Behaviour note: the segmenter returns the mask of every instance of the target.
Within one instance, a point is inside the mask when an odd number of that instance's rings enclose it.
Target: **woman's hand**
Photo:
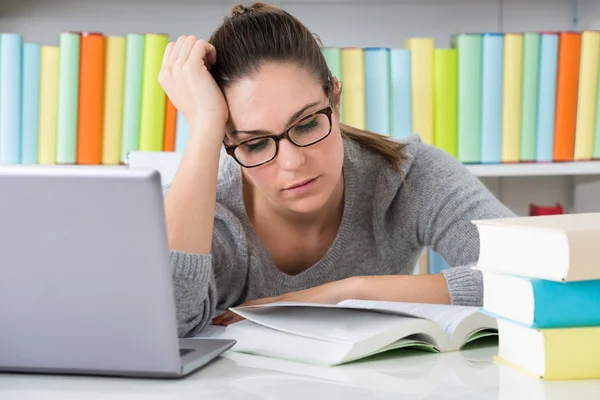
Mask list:
[[[292,292],[278,296],[253,300],[244,303],[240,306],[248,306],[255,305],[278,302],[303,302],[329,304],[335,304],[346,299],[353,298],[354,287],[356,280],[351,278],[341,280],[332,282],[323,285],[295,292]],[[244,318],[230,311],[228,311],[214,318],[211,322],[216,325],[228,325],[243,319]]]
[[[209,71],[211,66],[215,64],[217,55],[214,46],[203,40],[199,40],[194,36],[181,36],[175,43],[171,42],[166,47],[160,72],[158,78],[159,82],[173,104],[184,116],[191,127],[208,124],[212,126],[224,126],[229,117],[229,113],[226,101],[222,92]]]

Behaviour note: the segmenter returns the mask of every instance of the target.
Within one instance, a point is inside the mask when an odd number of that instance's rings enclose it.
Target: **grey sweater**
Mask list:
[[[483,294],[481,274],[470,267],[477,261],[479,249],[478,233],[471,220],[514,216],[461,163],[446,153],[421,141],[418,135],[405,139],[408,159],[402,170],[407,181],[404,185],[401,177],[383,157],[349,139],[344,139],[345,152],[343,169],[345,184],[344,208],[342,221],[333,244],[322,259],[302,273],[292,276],[278,270],[252,227],[246,214],[242,194],[241,170],[234,160],[222,153],[220,162],[212,248],[210,256],[171,251],[179,336],[195,335],[209,322],[217,309],[222,310],[251,299],[274,296],[315,286],[352,276],[411,274],[423,248],[429,246],[443,256],[452,268],[443,272],[450,292],[452,305],[481,305]]]

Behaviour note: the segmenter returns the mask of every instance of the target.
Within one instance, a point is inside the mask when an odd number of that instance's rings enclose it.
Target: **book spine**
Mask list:
[[[144,151],[162,151],[164,138],[164,126],[166,95],[158,80],[158,75],[161,67],[163,54],[168,42],[168,36],[159,34],[147,34],[145,42],[143,74],[141,116],[139,150]]]
[[[599,75],[597,79],[598,81],[597,91],[596,106],[596,115],[594,131],[593,148],[593,153],[592,157],[596,160],[600,159],[600,118],[597,116],[600,115],[600,65],[599,68]]]
[[[502,118],[502,146],[501,161],[507,163],[519,162],[520,152],[521,105],[522,93],[523,53],[523,35],[518,33],[506,33],[504,39],[504,56]]]
[[[390,108],[391,118],[391,133],[393,138],[402,139],[407,137],[412,133],[411,96],[411,81],[410,58],[410,51],[405,49],[390,49],[390,74],[391,96]]]
[[[591,160],[593,155],[594,138],[596,119],[596,108],[598,80],[598,71],[600,52],[600,32],[596,31],[586,31],[582,33],[579,81],[577,106],[576,111],[576,127],[574,151],[574,160]]]
[[[170,100],[167,95],[166,99],[165,122],[165,128],[164,126],[165,134],[164,136],[163,151],[173,152],[175,148],[176,132],[177,114],[177,110]]]
[[[540,33],[525,33],[523,37],[523,73],[521,115],[520,157],[520,161],[524,161],[531,162],[535,160],[536,139],[537,106],[538,98],[540,47]]]
[[[0,38],[0,148],[0,164],[20,164],[21,118],[22,48],[22,35],[15,33],[1,33]]]
[[[574,154],[574,148],[576,124],[578,89],[579,75],[580,70],[579,66],[581,51],[581,33],[577,32],[560,32],[559,42],[556,104],[555,119],[555,127],[553,157],[553,161],[572,161]]]
[[[501,163],[502,132],[502,106],[503,84],[503,55],[504,39],[502,34],[491,34],[483,34],[482,45],[482,93],[481,132],[481,163]]]
[[[387,136],[391,135],[390,122],[390,70],[389,49],[385,48],[368,48],[364,50],[365,68],[365,89],[366,129],[372,132]]]
[[[333,77],[336,77],[340,81],[342,81],[341,51],[341,49],[337,47],[322,47],[322,53],[325,59],[329,69]],[[340,121],[345,124],[343,109],[340,105]]]
[[[404,47],[411,51],[411,77],[412,83],[411,87],[412,101],[412,131],[420,135],[423,142],[427,144],[434,144],[434,119],[434,48],[435,44],[433,38],[413,38],[405,41]]]
[[[105,39],[101,33],[82,33],[81,40],[81,64],[79,90],[79,111],[78,122],[76,164],[101,164],[102,152],[103,113],[104,81]]]
[[[189,135],[189,127],[186,119],[181,112],[177,111],[176,133],[175,152],[183,153],[187,143]]]
[[[144,48],[145,36],[142,34],[128,34],[126,37],[126,52],[123,109],[122,138],[121,147],[121,162],[125,164],[129,152],[138,150],[139,146],[139,141],[141,110],[142,85],[143,71]]]
[[[482,36],[478,34],[460,34],[455,39],[455,47],[458,52],[458,126],[457,151],[458,159],[464,163],[479,163],[481,159],[481,121],[482,73]]]
[[[554,33],[542,33],[540,40],[540,64],[536,131],[536,151],[535,162],[552,162],[553,158],[554,126],[555,118],[556,90],[557,66],[558,48],[558,35]]]
[[[345,124],[360,129],[366,129],[366,123],[365,87],[364,72],[365,65],[364,60],[364,50],[361,48],[343,48],[341,51],[342,67],[342,75],[344,84],[342,94],[342,102],[344,110],[345,120]]]
[[[56,163],[61,164],[75,164],[76,160],[76,149],[78,122],[79,84],[80,60],[80,49],[81,37],[80,33],[74,32],[62,32],[59,37],[59,82],[56,151]]]
[[[434,139],[434,145],[445,151],[457,159],[457,115],[458,91],[457,78],[458,74],[457,67],[458,62],[456,49],[435,49],[434,110],[434,120],[435,124]]]
[[[40,101],[40,57],[41,45],[38,43],[23,43],[23,68],[22,72],[23,76],[22,93],[22,131],[21,152],[20,159],[22,164],[37,164],[38,160],[38,153]]]
[[[59,85],[60,51],[58,46],[41,46],[40,69],[40,98],[39,121],[38,164],[56,164],[57,150],[58,103],[59,93]]]
[[[117,165],[120,161],[120,151],[122,136],[122,128],[123,106],[126,40],[125,37],[111,36],[106,38],[106,53],[104,92],[104,110],[102,146],[102,164],[109,165]]]

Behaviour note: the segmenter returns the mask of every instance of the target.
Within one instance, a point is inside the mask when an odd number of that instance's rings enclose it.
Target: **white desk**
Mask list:
[[[230,352],[196,373],[181,380],[163,380],[51,376],[16,374],[0,374],[0,400],[28,400],[115,399],[119,400],[240,399],[303,399],[342,399],[346,400],[359,399],[499,399],[503,400],[572,399],[600,399],[600,380],[544,382],[494,362],[492,358],[497,349],[494,341],[461,351],[439,355],[403,350],[375,356],[368,360],[337,367],[318,367]]]

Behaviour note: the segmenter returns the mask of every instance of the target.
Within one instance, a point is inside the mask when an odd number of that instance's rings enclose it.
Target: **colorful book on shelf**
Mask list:
[[[402,139],[408,137],[412,132],[411,77],[411,70],[410,51],[406,49],[390,49],[390,74],[391,96],[390,110],[391,116],[391,136],[397,139]]]
[[[187,144],[188,139],[189,135],[189,128],[188,123],[186,119],[181,112],[177,111],[177,115],[176,130],[176,134],[175,151],[182,154]]]
[[[541,329],[575,327],[600,326],[600,280],[589,280],[564,283],[515,275],[501,274],[489,271],[482,271],[484,292],[483,311],[495,317],[509,320],[529,327]]]
[[[341,48],[337,47],[323,47],[322,52],[325,59],[332,75],[342,82]],[[344,121],[344,112],[343,107],[340,107],[340,119],[343,124]]]
[[[273,303],[256,306],[235,307],[230,310],[246,319],[230,325],[218,332],[218,336],[238,340],[232,350],[311,364],[332,366],[342,364],[394,349],[411,348],[432,352],[447,352],[460,350],[465,344],[486,336],[497,336],[496,319],[479,312],[477,307],[347,300],[334,305],[311,303]],[[199,336],[215,336],[215,332],[210,325]]]
[[[39,117],[38,156],[38,164],[50,165],[56,163],[57,151],[57,136],[59,97],[59,89],[60,51],[58,46],[48,46],[44,45],[41,47],[40,66],[40,94]]]
[[[412,115],[412,131],[420,135],[424,143],[429,144],[434,144],[434,59],[435,43],[433,38],[411,38],[404,41],[404,47],[410,50],[411,54],[411,75]]]
[[[445,151],[457,159],[457,124],[458,94],[457,79],[458,75],[457,66],[457,53],[456,49],[436,49],[434,53],[434,140],[435,146]]]
[[[174,151],[175,149],[176,132],[177,116],[177,110],[167,95],[166,100],[165,121],[164,132],[164,136],[163,151]]]
[[[501,160],[505,163],[514,163],[520,161],[521,112],[523,61],[523,35],[519,33],[505,33],[504,38],[503,80],[502,109],[502,139]]]
[[[365,78],[365,93],[366,129],[372,132],[387,136],[391,135],[390,96],[390,53],[388,48],[364,48]]]
[[[504,38],[502,33],[485,33],[482,39],[482,61],[481,136],[481,163],[500,163],[502,160],[501,154],[502,144],[502,120],[503,76]]]
[[[562,282],[600,279],[600,274],[595,249],[600,241],[600,213],[571,214],[536,216],[473,221],[479,231],[480,249],[477,268],[484,271],[490,271]]]
[[[521,100],[520,152],[519,160],[527,162],[535,162],[537,112],[539,76],[540,64],[540,34],[528,32],[523,35],[523,66]]]
[[[498,319],[499,344],[497,360],[539,378],[547,380],[588,379],[600,379],[600,340],[600,326],[592,327],[570,328],[537,329],[528,327],[503,319]]]
[[[21,144],[21,115],[22,99],[21,84],[22,80],[21,76],[22,72],[22,35],[17,33],[0,33],[0,164],[16,164],[20,163]]]
[[[365,80],[365,69],[364,50],[361,48],[343,48],[341,51],[341,66],[343,79],[342,102],[344,109],[344,124],[360,129],[366,129]]]
[[[40,109],[40,89],[41,45],[38,43],[23,43],[22,86],[21,147],[20,160],[21,164],[38,164],[39,125]]]
[[[574,160],[591,160],[593,156],[594,137],[596,122],[596,107],[598,84],[600,49],[600,31],[586,31],[582,33],[581,42],[581,51],[579,80],[576,121],[575,143],[574,148]]]
[[[457,155],[459,160],[464,163],[479,163],[481,159],[481,129],[482,63],[482,34],[461,34],[452,37],[452,46],[457,49],[458,65],[457,79],[458,89],[457,128]]]
[[[553,157],[555,122],[556,88],[558,48],[558,33],[547,33],[540,34],[539,78],[536,129],[536,139],[535,162],[553,162]]]
[[[123,106],[126,50],[126,38],[117,36],[108,36],[106,39],[106,55],[104,85],[103,124],[103,135],[100,141],[102,144],[102,152],[101,163],[105,165],[117,165],[120,163],[122,135]]]
[[[123,114],[121,152],[121,163],[126,162],[128,153],[139,149],[139,142],[143,72],[144,49],[145,35],[134,33],[126,34],[126,55],[124,85]]]

